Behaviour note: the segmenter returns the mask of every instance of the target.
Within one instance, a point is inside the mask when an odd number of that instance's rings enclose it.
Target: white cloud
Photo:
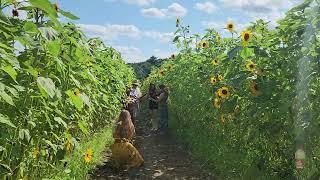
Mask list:
[[[182,17],[186,15],[188,11],[187,10],[186,8],[185,8],[181,5],[177,3],[174,3],[172,4],[166,8],[165,9],[153,8],[142,9],[141,12],[144,16],[149,17],[159,18],[170,17]]]
[[[222,5],[223,6],[230,11],[233,10],[240,11],[238,12],[248,16],[249,17],[253,20],[258,19],[263,19],[267,21],[271,21],[271,26],[275,26],[276,24],[275,22],[279,19],[283,18],[285,14],[284,13],[286,10],[296,5],[304,0],[260,0],[219,0]]]
[[[173,33],[171,32],[146,31],[144,31],[133,25],[124,25],[114,24],[110,25],[110,24],[104,26],[102,25],[80,24],[78,24],[78,25],[82,31],[83,30],[89,37],[100,37],[102,40],[107,41],[111,41],[120,37],[127,37],[137,39],[144,38],[144,37],[153,39],[163,43],[167,43],[171,41],[173,37]]]
[[[203,11],[209,14],[213,13],[216,9],[217,11],[217,7],[212,3],[208,1],[209,2],[201,3],[196,3],[194,7],[194,8],[198,10]]]
[[[148,6],[155,2],[157,0],[103,0],[106,2],[113,2],[120,1],[130,4],[141,6]]]
[[[133,46],[114,46],[115,49],[120,52],[122,56],[126,61],[128,63],[138,62],[143,61],[147,59],[147,57],[144,57],[142,52],[141,49],[138,48]]]

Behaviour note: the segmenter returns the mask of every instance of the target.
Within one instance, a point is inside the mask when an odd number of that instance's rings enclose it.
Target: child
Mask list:
[[[130,113],[126,110],[122,110],[113,133],[113,136],[115,140],[114,144],[111,146],[112,154],[111,159],[116,167],[119,168],[124,168],[139,167],[143,165],[144,161],[142,157],[135,147],[130,143],[135,135],[135,129],[133,123],[132,124]]]

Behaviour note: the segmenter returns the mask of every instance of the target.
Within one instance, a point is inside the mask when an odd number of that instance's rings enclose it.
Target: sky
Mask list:
[[[249,23],[259,18],[270,21],[270,27],[276,26],[276,21],[284,17],[287,10],[304,0],[174,0],[176,1],[168,0],[57,0],[59,7],[78,16],[80,19],[74,22],[83,30],[88,37],[99,37],[109,46],[111,46],[121,52],[122,56],[126,62],[139,62],[144,61],[153,55],[160,58],[168,57],[177,51],[172,42],[176,29],[175,24],[177,17],[180,17],[184,25],[190,25],[191,34],[203,34],[205,29],[210,28],[214,28],[223,35],[228,34],[224,28],[227,23],[231,21],[235,23],[236,29],[239,32],[247,27]]]

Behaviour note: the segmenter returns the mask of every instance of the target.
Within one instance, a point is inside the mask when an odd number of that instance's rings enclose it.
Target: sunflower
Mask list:
[[[67,152],[70,152],[72,147],[72,144],[70,139],[68,138],[65,143],[65,148]]]
[[[33,159],[36,159],[38,156],[39,152],[39,148],[34,148],[32,155]]]
[[[243,42],[245,45],[250,41],[252,37],[251,38],[252,34],[251,31],[243,31],[241,34],[241,38]]]
[[[219,74],[217,77],[218,81],[222,81],[223,80],[223,76]]]
[[[171,59],[175,59],[175,54],[172,54],[171,57]]]
[[[160,70],[160,72],[159,72],[162,77],[164,74],[164,70]]]
[[[176,20],[176,26],[177,28],[180,24],[180,20],[181,21],[179,17],[177,17]]]
[[[247,70],[252,72],[256,70],[256,64],[251,61],[249,61],[246,65]]]
[[[217,81],[215,77],[211,77],[210,80],[211,84],[213,84],[213,85],[217,83]]]
[[[87,149],[85,153],[84,154],[84,159],[86,163],[88,163],[92,161],[93,151],[91,149]]]
[[[213,103],[215,108],[220,109],[221,105],[220,107],[220,102],[219,98],[214,98],[214,99]]]
[[[249,88],[254,97],[261,95],[262,93],[259,88],[256,82],[252,81],[249,83]]]
[[[58,4],[56,3],[54,3],[54,8],[57,13],[58,11],[59,7],[58,9]]]
[[[226,28],[227,29],[231,32],[233,32],[235,28],[235,26],[232,22],[228,22],[230,23],[227,23]]]
[[[12,13],[13,17],[18,17],[19,15],[19,14],[18,10],[14,9],[13,8]]]
[[[75,97],[76,96],[80,96],[81,94],[79,90],[80,89],[76,89],[74,92]]]
[[[168,67],[169,70],[171,70],[173,66],[172,64],[169,64]]]
[[[204,48],[208,48],[209,46],[209,42],[205,40],[204,39],[201,43],[201,47]]]
[[[219,64],[219,60],[216,58],[212,60],[211,63],[216,66]]]
[[[218,95],[223,99],[228,98],[226,97],[230,96],[230,92],[228,88],[227,87],[223,87],[218,90]]]

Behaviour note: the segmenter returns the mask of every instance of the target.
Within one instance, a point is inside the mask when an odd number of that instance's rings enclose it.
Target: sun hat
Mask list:
[[[140,86],[139,85],[139,81],[138,80],[134,80],[132,83],[132,85]]]

